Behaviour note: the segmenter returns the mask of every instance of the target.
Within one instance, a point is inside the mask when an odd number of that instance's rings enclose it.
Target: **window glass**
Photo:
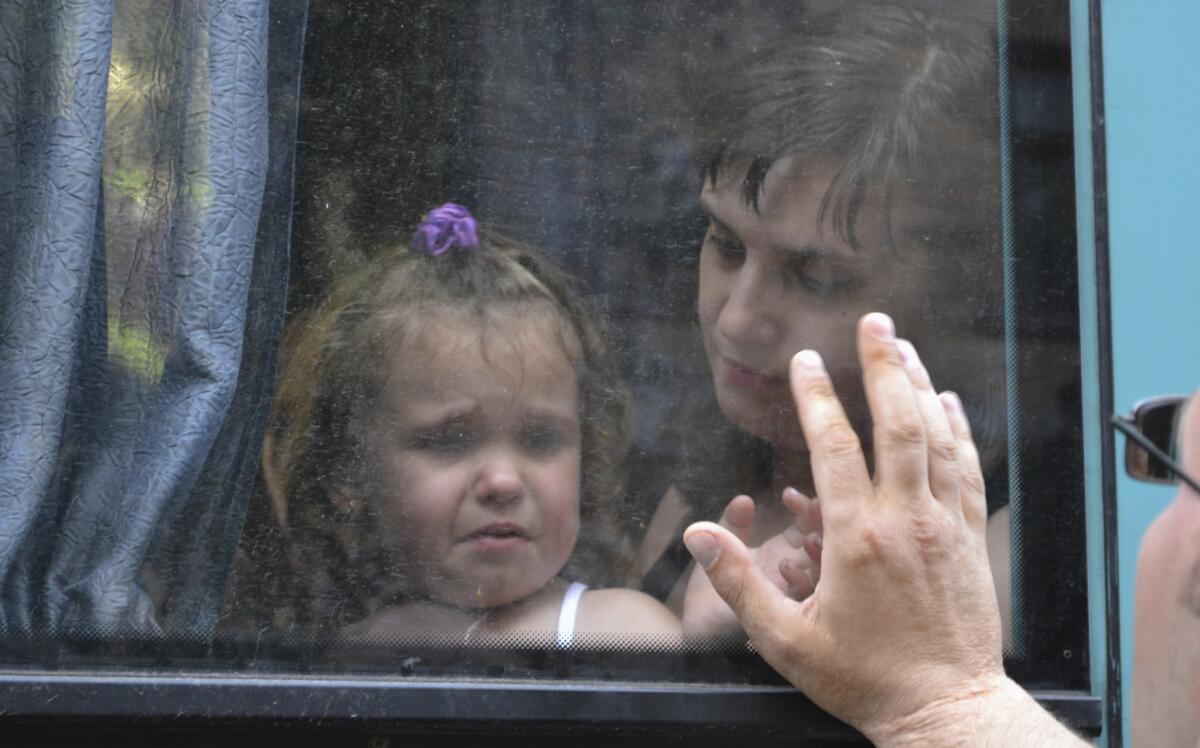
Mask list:
[[[195,337],[176,333],[192,313],[216,330],[233,302],[182,281],[223,267],[207,207],[229,195],[220,155],[239,165],[248,151],[221,127],[222,41],[215,18],[137,18],[118,4],[109,74],[101,204],[107,260],[103,299],[107,365],[120,373],[126,408],[95,417],[160,420],[172,435],[208,434],[195,464],[162,463],[179,477],[152,513],[134,502],[144,484],[118,480],[120,501],[96,509],[95,470],[76,470],[96,442],[93,431],[66,432],[53,481],[73,481],[17,565],[28,584],[5,586],[7,610],[42,610],[6,632],[6,661],[35,669],[53,663],[250,671],[675,681],[682,683],[776,683],[681,546],[681,530],[693,520],[740,517],[767,573],[798,597],[819,581],[815,545],[795,538],[820,532],[808,459],[783,374],[797,349],[818,349],[865,444],[871,435],[852,342],[861,314],[885,310],[917,347],[940,388],[958,391],[970,415],[988,480],[990,542],[1011,673],[1034,688],[1087,688],[1079,346],[1066,8],[1023,2],[999,25],[992,3],[598,3],[375,3],[314,0],[304,16],[271,11],[259,77],[237,82],[246,97],[263,92],[256,172],[262,204],[241,242],[252,250],[216,288],[236,288],[238,346],[214,346],[229,361],[228,388],[208,421],[146,402],[186,403],[190,391],[166,387]],[[136,531],[112,536],[129,570],[111,596],[112,615],[70,618],[70,584],[60,606],[32,602],[58,578],[100,579],[98,553],[69,553],[79,528],[119,524],[126,510]],[[140,441],[112,471],[139,476]],[[149,33],[159,22],[179,32],[179,41]],[[82,511],[92,525],[62,520]]]

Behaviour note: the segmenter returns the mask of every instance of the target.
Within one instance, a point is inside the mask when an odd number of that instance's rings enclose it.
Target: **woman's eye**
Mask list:
[[[452,429],[414,434],[409,441],[408,447],[415,451],[428,453],[440,457],[450,457],[459,456],[467,453],[473,448],[475,441],[474,435],[468,431],[459,429]]]
[[[715,251],[722,264],[729,266],[740,265],[745,256],[745,249],[741,242],[732,237],[721,235],[710,230],[706,240]]]
[[[834,268],[828,267],[818,259],[809,257],[802,257],[788,264],[783,273],[785,284],[793,289],[825,297],[849,290],[857,284],[854,278],[837,272]]]
[[[833,293],[835,289],[833,282],[808,273],[801,269],[791,269],[785,275],[785,279],[791,287],[819,295],[828,295]]]

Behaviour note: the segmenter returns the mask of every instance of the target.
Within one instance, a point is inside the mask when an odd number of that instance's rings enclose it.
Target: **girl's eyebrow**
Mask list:
[[[560,426],[567,426],[574,427],[579,425],[582,419],[578,413],[574,410],[567,410],[551,407],[535,407],[530,408],[526,416],[527,421],[531,420],[535,421],[539,420],[552,422]]]
[[[464,425],[473,420],[481,408],[478,403],[469,404],[456,405],[429,418],[423,418],[419,416],[414,416],[410,425],[414,429],[420,430],[450,427]]]
[[[464,427],[478,420],[482,411],[481,403],[471,403],[469,404],[457,404],[430,417],[413,416],[407,426],[413,430],[425,430]],[[564,426],[575,426],[581,422],[581,417],[576,411],[535,403],[526,408],[525,420],[542,420],[551,421]]]

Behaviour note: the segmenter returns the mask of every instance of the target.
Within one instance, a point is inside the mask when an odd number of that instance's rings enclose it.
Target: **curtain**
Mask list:
[[[0,7],[0,635],[35,634],[84,637],[129,634],[211,635],[256,468],[285,303],[295,118],[305,4],[259,0],[200,0],[145,3],[132,0],[6,0]]]

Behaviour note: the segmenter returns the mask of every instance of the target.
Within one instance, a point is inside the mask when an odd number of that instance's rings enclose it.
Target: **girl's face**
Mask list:
[[[898,191],[891,214],[895,253],[887,246],[883,204],[877,190],[869,191],[855,221],[857,249],[835,231],[830,216],[818,224],[821,203],[834,171],[828,163],[812,163],[789,157],[777,161],[767,174],[757,213],[743,198],[739,170],[728,167],[714,185],[707,182],[699,199],[710,220],[700,257],[698,314],[719,407],[735,425],[786,450],[804,448],[787,380],[789,358],[801,349],[811,348],[821,353],[852,419],[862,423],[866,415],[854,342],[857,318],[870,311],[885,311],[895,318],[900,336],[918,338],[922,304],[932,285],[921,228],[932,218],[913,208]]]
[[[423,325],[415,340],[394,350],[370,441],[376,468],[372,503],[380,515],[385,537],[415,595],[462,608],[492,607],[518,601],[539,590],[558,574],[573,551],[578,533],[581,447],[578,383],[553,316],[540,308],[526,306],[490,316],[482,328],[478,318],[455,310],[444,310]]]

